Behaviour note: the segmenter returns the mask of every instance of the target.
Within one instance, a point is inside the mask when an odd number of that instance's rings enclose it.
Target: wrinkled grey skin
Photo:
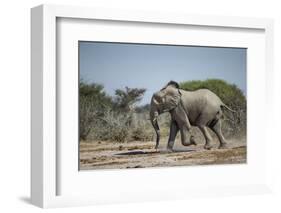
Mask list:
[[[194,138],[190,133],[191,126],[197,126],[202,132],[206,141],[204,148],[207,149],[211,149],[212,138],[207,127],[213,130],[219,139],[220,143],[219,148],[226,148],[226,141],[222,133],[221,128],[223,113],[222,109],[225,108],[233,112],[235,112],[225,105],[216,94],[207,89],[201,89],[194,91],[187,91],[179,89],[179,85],[175,82],[171,81],[162,89],[154,94],[151,100],[150,119],[153,126],[156,132],[156,136],[157,136],[155,149],[158,149],[160,137],[160,130],[158,125],[157,118],[161,113],[170,112],[171,116],[170,133],[167,147],[168,151],[172,151],[177,133],[180,131],[182,145],[187,146],[192,145],[196,145]]]

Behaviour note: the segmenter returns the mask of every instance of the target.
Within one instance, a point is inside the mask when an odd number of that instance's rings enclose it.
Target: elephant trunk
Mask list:
[[[158,149],[160,138],[160,129],[158,124],[157,119],[159,115],[159,114],[156,108],[152,106],[151,105],[150,115],[150,119],[153,127],[156,133],[156,144],[155,149]]]

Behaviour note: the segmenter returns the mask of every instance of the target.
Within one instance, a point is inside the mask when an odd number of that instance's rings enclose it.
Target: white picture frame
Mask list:
[[[32,84],[31,93],[32,100],[31,108],[31,200],[33,204],[44,208],[51,207],[85,205],[104,203],[129,202],[137,202],[147,200],[160,200],[219,195],[217,196],[262,193],[271,191],[271,177],[270,150],[274,147],[266,145],[266,150],[261,154],[264,165],[260,168],[256,168],[256,172],[264,175],[251,184],[247,181],[242,181],[231,184],[227,183],[219,185],[202,186],[198,183],[192,183],[193,187],[188,186],[180,188],[168,182],[162,190],[161,185],[150,185],[151,189],[148,196],[143,193],[136,194],[130,186],[122,192],[122,196],[107,189],[102,191],[102,187],[97,190],[98,194],[83,194],[87,188],[76,194],[60,194],[59,186],[64,180],[59,175],[63,169],[63,164],[59,164],[60,154],[57,142],[59,133],[57,127],[58,113],[57,109],[59,101],[58,90],[61,82],[57,78],[58,63],[57,58],[58,43],[57,39],[58,33],[58,22],[59,18],[67,19],[111,21],[121,23],[125,22],[151,24],[164,26],[170,28],[177,26],[197,26],[209,28],[217,28],[229,31],[237,30],[253,30],[262,31],[263,37],[258,42],[265,42],[263,50],[264,54],[264,62],[260,74],[259,81],[265,83],[259,89],[264,95],[262,108],[273,109],[273,103],[272,96],[269,92],[273,86],[273,21],[269,19],[246,18],[236,17],[225,17],[179,14],[165,14],[142,11],[128,11],[67,6],[42,5],[31,9],[31,59],[31,80]],[[171,171],[184,176],[182,168],[164,169],[142,169],[134,172],[126,171],[122,173],[115,171],[107,171],[107,176],[122,178],[125,174],[132,177],[143,177],[143,182],[140,186],[146,189],[144,184],[148,183],[146,177]],[[95,173],[83,173],[83,180],[89,181],[98,176],[100,181],[105,178],[99,174],[104,171],[95,171]],[[77,190],[79,187],[70,176],[70,182],[66,187],[70,190]],[[270,142],[270,129],[267,124],[264,134],[265,141]],[[214,170],[214,166],[204,169],[203,173]],[[271,116],[263,117],[266,123],[270,123]],[[227,167],[228,172],[232,173],[235,167]],[[251,75],[247,82],[256,80]],[[247,171],[247,167],[236,168]],[[169,173],[168,178],[174,178]],[[106,184],[100,182],[101,187]],[[77,156],[73,156],[75,162]],[[255,87],[254,82],[251,87]]]

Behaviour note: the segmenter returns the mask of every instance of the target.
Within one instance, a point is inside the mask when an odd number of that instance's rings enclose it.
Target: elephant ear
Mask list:
[[[180,88],[178,83],[174,81],[169,81],[171,82],[167,82],[169,83],[161,89],[161,91],[165,90],[168,86],[172,86],[178,89]]]
[[[169,111],[175,108],[179,105],[181,97],[181,93],[180,93],[179,89],[172,84],[167,86],[166,87],[163,91],[165,95],[163,97],[163,102],[164,110],[162,111]]]

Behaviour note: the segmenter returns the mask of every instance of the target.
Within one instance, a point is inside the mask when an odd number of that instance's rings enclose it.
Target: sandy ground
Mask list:
[[[198,144],[197,146],[183,147],[177,139],[174,148],[174,152],[170,153],[166,151],[167,139],[162,139],[160,143],[160,147],[158,151],[154,150],[155,142],[142,142],[138,141],[122,143],[103,141],[96,141],[80,142],[80,170],[107,169],[135,168],[158,167],[178,166],[199,165],[222,164],[233,164],[246,163],[246,139],[236,139],[228,140],[228,148],[224,149],[218,149],[218,141],[214,141],[212,150],[205,150],[203,147],[203,142]]]

